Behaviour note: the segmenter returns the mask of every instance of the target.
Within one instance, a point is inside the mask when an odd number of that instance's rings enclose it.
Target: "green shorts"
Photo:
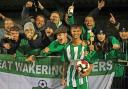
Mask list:
[[[80,85],[75,88],[71,86],[66,86],[66,88],[64,89],[89,89],[89,87],[87,83],[85,84]]]

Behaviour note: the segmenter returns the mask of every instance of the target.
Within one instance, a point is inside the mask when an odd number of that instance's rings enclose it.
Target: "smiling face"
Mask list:
[[[40,28],[44,26],[45,22],[45,18],[42,16],[37,16],[35,22],[37,27]]]
[[[88,17],[85,17],[85,22],[84,23],[89,30],[92,30],[94,28],[95,24],[94,18],[90,16],[86,16]]]
[[[11,19],[7,19],[6,21],[5,19],[4,26],[5,30],[9,31],[11,27],[15,26],[14,25],[14,23]]]
[[[71,34],[74,39],[76,39],[80,38],[82,32],[80,27],[71,27]]]
[[[122,40],[127,40],[128,38],[128,32],[119,32],[119,35]]]
[[[102,42],[105,41],[106,35],[102,33],[103,34],[97,34],[97,37],[98,41]]]
[[[33,39],[34,35],[35,35],[35,31],[30,28],[31,29],[25,29],[24,33],[25,33],[26,38],[30,40]]]
[[[51,14],[50,18],[51,22],[52,22],[56,24],[58,24],[60,21],[60,17],[59,13],[55,12],[54,12],[52,13]]]

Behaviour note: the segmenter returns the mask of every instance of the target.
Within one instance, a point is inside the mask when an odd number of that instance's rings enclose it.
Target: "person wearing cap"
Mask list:
[[[21,40],[20,45],[17,50],[16,53],[16,58],[20,60],[24,60],[32,62],[34,62],[34,59],[33,59],[35,55],[39,55],[41,48],[42,50],[45,46],[46,42],[42,40],[42,36],[41,33],[40,33],[36,31],[32,22],[29,22],[25,24],[24,27],[24,35],[25,35],[23,39]]]
[[[47,43],[44,41],[47,41],[43,39],[42,36],[41,32],[36,30],[35,29],[35,28],[32,22],[29,22],[25,24],[24,27],[24,32],[25,36],[29,43],[32,48],[43,48],[48,44],[44,44]]]
[[[103,30],[97,30],[96,34],[96,38],[94,43],[95,49],[97,53],[98,54],[99,54],[98,58],[101,59],[105,59],[110,58],[111,59],[117,57],[116,53],[119,48],[120,48],[120,44],[118,40],[113,36],[107,36],[106,32]]]
[[[114,15],[111,13],[110,12],[110,16],[111,16],[109,20],[109,21],[113,26],[114,24],[114,26],[116,30],[112,32],[116,32],[116,31],[120,34],[115,34],[118,35],[118,39],[119,39],[121,45],[120,50],[118,54],[118,58],[122,61],[127,61],[128,59],[128,55],[127,51],[128,47],[127,44],[128,46],[128,40],[127,42],[128,38],[128,28],[127,30],[126,25],[125,27],[122,23],[118,22]],[[116,71],[117,69],[116,74],[116,75],[120,77],[123,76],[124,76],[124,74],[128,75],[128,72],[127,67],[125,67],[119,63],[117,65]],[[119,82],[120,84],[123,80],[119,78]],[[117,79],[116,81],[118,81]]]
[[[128,61],[128,29],[125,27],[121,27],[119,30],[119,34],[120,40],[119,38],[120,42],[120,46],[121,45],[118,55],[118,59],[120,59],[122,61]],[[127,71],[128,71],[126,68],[128,67],[125,68],[122,64],[121,66],[120,62],[116,65],[118,65],[117,69],[117,73],[116,71],[117,75],[122,76],[126,73],[128,74],[127,72],[126,71]],[[127,70],[125,71],[126,70],[125,69]]]
[[[43,54],[48,55],[54,54],[54,56],[57,55],[61,55],[65,46],[71,41],[71,37],[68,36],[67,32],[67,28],[65,27],[60,27],[62,28],[58,28],[55,32],[54,34],[58,37],[57,38],[55,41],[51,42],[49,46],[42,50],[41,52],[42,56]]]
[[[114,68],[115,74],[115,76],[113,80],[113,84],[117,83],[116,84],[118,83],[118,88],[122,89],[123,88],[122,84],[123,86],[124,82],[126,82],[125,76],[128,76],[128,69],[127,65],[128,61],[128,29],[125,27],[123,26],[118,29],[119,33],[120,48],[120,49],[117,54],[119,54],[117,56],[118,60],[115,65],[115,70]]]
[[[122,57],[120,54],[121,58],[121,59],[126,60],[128,60],[128,29],[126,27],[122,27],[122,29],[121,27],[119,31],[120,41],[121,45],[120,52],[122,55]]]
[[[121,52],[125,53],[124,52],[125,48],[124,46],[124,43],[128,44],[126,43],[128,42],[126,42],[128,38],[128,28],[127,30],[126,26],[123,25],[118,22],[117,21],[113,14],[111,12],[110,15],[111,16],[109,20],[110,23],[113,24],[118,31],[119,35],[119,39],[121,43]],[[127,48],[126,47],[126,49],[127,49]]]
[[[125,27],[121,27],[119,31],[119,35],[122,40],[122,41],[126,41],[128,38],[128,29]]]

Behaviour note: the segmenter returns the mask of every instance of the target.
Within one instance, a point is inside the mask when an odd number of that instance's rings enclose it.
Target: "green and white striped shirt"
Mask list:
[[[81,76],[77,73],[76,68],[76,62],[79,60],[84,59],[85,55],[84,57],[84,53],[87,49],[87,46],[82,46],[82,44],[75,46],[71,43],[65,48],[64,56],[63,54],[62,59],[62,61],[69,62],[68,68],[67,71],[67,86],[77,87],[78,86],[88,82],[87,76],[83,78],[84,77],[79,77]]]

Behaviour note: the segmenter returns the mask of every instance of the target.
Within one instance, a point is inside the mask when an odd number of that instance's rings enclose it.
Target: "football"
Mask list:
[[[81,60],[76,63],[76,68],[77,72],[85,73],[88,69],[90,67],[89,63],[85,60]]]
[[[45,80],[41,80],[38,82],[38,86],[42,88],[42,89],[47,87],[47,82]]]

